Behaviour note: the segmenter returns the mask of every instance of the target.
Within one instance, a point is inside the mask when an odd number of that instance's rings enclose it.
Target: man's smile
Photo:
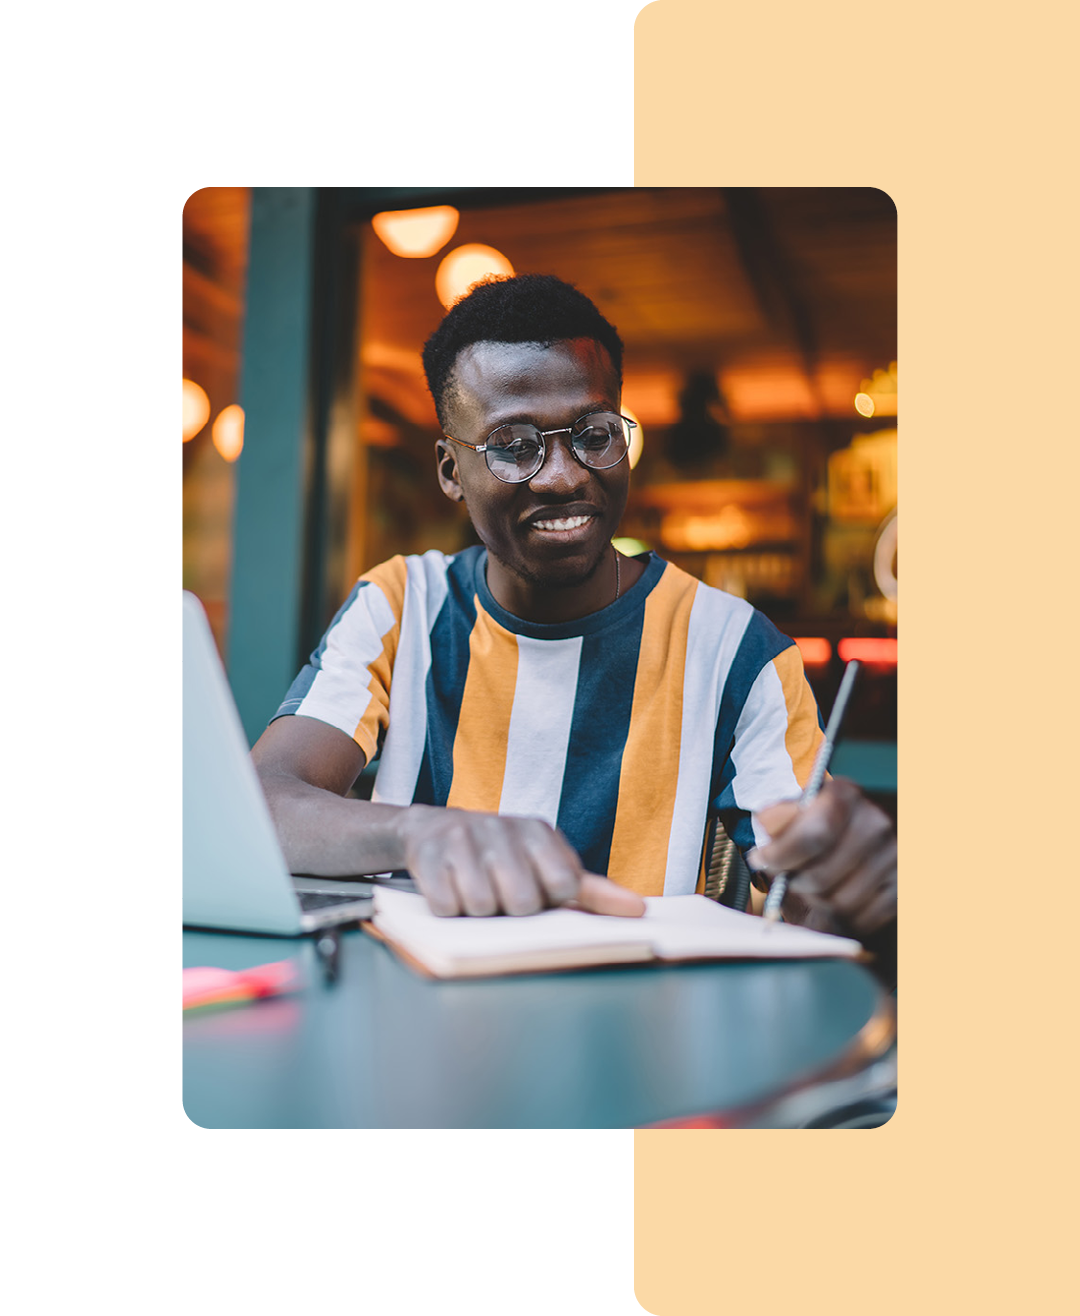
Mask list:
[[[575,516],[566,518],[537,520],[532,523],[533,528],[545,531],[564,531],[576,529],[587,524],[594,518],[590,516]]]
[[[588,503],[579,501],[561,506],[542,507],[524,517],[523,529],[532,535],[535,543],[539,540],[549,544],[572,545],[589,540],[601,515],[600,509]]]

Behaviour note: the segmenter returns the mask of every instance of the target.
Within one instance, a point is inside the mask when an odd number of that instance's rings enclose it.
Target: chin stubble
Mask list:
[[[578,574],[570,576],[561,576],[547,575],[533,568],[528,563],[512,566],[503,561],[497,554],[493,554],[505,568],[530,584],[547,589],[570,589],[583,585],[593,579],[607,558],[609,546],[605,545],[596,559],[588,569]]]

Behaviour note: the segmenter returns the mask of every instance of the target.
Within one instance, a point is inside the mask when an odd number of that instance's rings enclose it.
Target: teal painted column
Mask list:
[[[227,663],[229,678],[250,744],[258,738],[296,673],[300,625],[305,519],[314,464],[311,377],[316,190],[300,188],[254,188],[252,194],[246,316],[244,334],[241,400],[245,415],[244,449],[238,461]]]

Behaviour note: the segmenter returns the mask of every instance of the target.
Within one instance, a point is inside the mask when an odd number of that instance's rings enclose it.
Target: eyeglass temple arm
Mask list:
[[[444,433],[442,437],[466,447],[479,453],[485,452],[488,446],[486,443],[482,445],[473,445],[461,440],[456,439],[454,436]]]

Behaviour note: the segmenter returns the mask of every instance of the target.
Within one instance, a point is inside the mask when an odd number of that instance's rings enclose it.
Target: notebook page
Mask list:
[[[858,941],[822,933],[786,923],[767,924],[761,917],[735,911],[701,895],[646,897],[647,912],[642,921],[648,924],[653,951],[661,959],[672,959],[704,957],[729,958],[802,958],[858,955],[862,949]]]
[[[443,918],[432,914],[423,895],[379,887],[375,889],[375,925],[380,931],[424,959],[449,957],[455,960],[602,945],[649,944],[650,936],[643,919],[594,915],[577,910],[555,909],[529,916],[480,918],[476,917]]]
[[[638,919],[594,914],[561,908],[523,917],[441,918],[432,914],[422,895],[380,887],[375,889],[375,926],[424,961],[455,961],[605,945],[647,944],[660,958],[796,958],[858,954],[860,943],[784,924],[767,926],[761,918],[727,909],[701,895],[646,898],[646,914]]]

